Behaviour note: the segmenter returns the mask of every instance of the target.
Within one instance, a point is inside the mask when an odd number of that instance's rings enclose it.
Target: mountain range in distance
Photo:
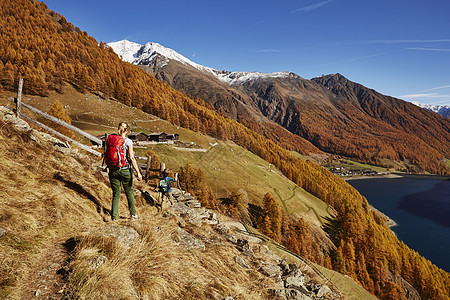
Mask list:
[[[294,75],[290,72],[275,72],[271,73],[251,72],[235,72],[219,70],[203,66],[190,60],[173,50],[165,47],[157,43],[151,42],[143,45],[125,40],[114,42],[108,44],[124,61],[138,65],[148,65],[155,57],[159,55],[170,60],[175,60],[187,65],[189,65],[201,71],[210,73],[222,81],[231,85],[236,84],[255,79],[266,77],[286,77]],[[450,118],[450,106],[446,105],[435,105],[425,104],[414,101],[413,104],[422,108],[436,113],[446,118]],[[169,63],[163,61],[161,64]]]
[[[449,169],[441,162],[450,157],[450,119],[446,119],[435,113],[403,100],[381,94],[374,90],[349,80],[340,74],[325,75],[307,80],[292,72],[261,73],[257,72],[235,72],[219,70],[197,64],[173,50],[152,42],[142,45],[124,40],[107,44],[125,61],[137,65],[160,80],[192,97],[201,99],[222,113],[242,123],[267,137],[304,154],[321,151],[380,165],[385,165],[387,160],[412,162],[406,167],[407,171],[417,172],[426,171],[437,174],[450,173]]]
[[[179,62],[185,65],[188,65],[198,70],[212,75],[221,81],[230,85],[237,84],[241,84],[247,81],[265,77],[282,77],[291,75],[294,73],[286,72],[263,73],[257,72],[235,72],[219,70],[203,66],[190,60],[173,50],[165,47],[157,43],[151,42],[143,45],[125,40],[120,41],[107,44],[125,61],[137,65],[150,65],[153,60],[160,58],[159,65],[160,68],[166,66],[170,60]]]

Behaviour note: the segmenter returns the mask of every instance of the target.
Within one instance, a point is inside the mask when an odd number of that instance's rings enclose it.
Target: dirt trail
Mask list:
[[[62,271],[69,257],[68,250],[66,246],[66,239],[58,238],[48,243],[42,251],[40,255],[36,257],[35,261],[30,262],[29,270],[28,274],[25,274],[24,279],[21,285],[21,298],[26,299],[59,299],[63,298],[64,282]]]

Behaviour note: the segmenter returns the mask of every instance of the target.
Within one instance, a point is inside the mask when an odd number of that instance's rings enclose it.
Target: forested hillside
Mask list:
[[[313,163],[296,158],[278,144],[265,138],[233,120],[215,111],[201,100],[193,99],[161,82],[137,67],[123,62],[103,42],[99,43],[85,32],[75,27],[62,16],[48,9],[44,3],[31,0],[1,0],[0,15],[1,34],[0,39],[0,88],[11,91],[16,89],[18,78],[23,77],[25,81],[24,93],[45,96],[49,90],[59,90],[64,82],[72,83],[80,92],[91,91],[106,98],[110,97],[158,116],[175,124],[225,140],[232,140],[273,164],[287,177],[307,191],[333,206],[339,217],[332,221],[333,240],[337,248],[329,253],[322,251],[301,248],[300,242],[281,232],[281,241],[293,250],[301,252],[319,263],[330,266],[360,282],[367,290],[384,299],[402,299],[406,297],[398,279],[400,275],[414,286],[425,299],[445,299],[450,297],[450,275],[435,266],[399,241],[379,217],[370,210],[367,201],[353,188],[344,181]],[[297,224],[299,230],[304,230],[303,224]],[[266,200],[270,207],[271,198]],[[275,217],[268,215],[268,221]]]
[[[439,116],[419,108],[413,104],[396,98],[383,95],[373,90],[356,83],[352,82],[340,74],[335,74],[313,78],[312,80],[332,92],[335,96],[334,103],[346,118],[354,120],[348,123],[344,120],[336,120],[335,122],[345,123],[345,126],[335,126],[342,129],[338,133],[336,129],[330,128],[331,133],[342,138],[333,142],[333,147],[341,153],[354,152],[356,156],[364,160],[382,164],[382,159],[386,158],[394,160],[410,160],[412,164],[420,167],[435,174],[449,174],[449,171],[442,162],[445,157],[450,157],[450,121]],[[415,168],[411,167],[408,171],[416,172]],[[347,137],[354,137],[348,142]]]

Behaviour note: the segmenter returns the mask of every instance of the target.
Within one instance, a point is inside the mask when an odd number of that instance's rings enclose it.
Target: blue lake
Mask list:
[[[373,179],[350,180],[347,182],[357,189],[367,199],[370,204],[393,219],[399,225],[391,228],[397,235],[400,240],[445,271],[450,272],[450,181],[446,181],[430,179],[393,178],[375,178]]]

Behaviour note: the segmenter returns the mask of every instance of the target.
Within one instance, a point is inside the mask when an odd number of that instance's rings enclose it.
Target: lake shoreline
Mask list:
[[[397,226],[399,225],[392,219],[384,213],[374,207],[375,206],[370,205],[370,209],[373,211],[374,211],[384,219],[386,225],[390,228]]]
[[[399,178],[420,179],[433,179],[437,180],[450,181],[450,177],[446,176],[433,175],[423,174],[398,173],[397,173],[382,173],[384,174],[370,175],[358,175],[347,177],[340,177],[346,181],[353,180],[373,179],[382,178],[389,178],[394,179]]]

